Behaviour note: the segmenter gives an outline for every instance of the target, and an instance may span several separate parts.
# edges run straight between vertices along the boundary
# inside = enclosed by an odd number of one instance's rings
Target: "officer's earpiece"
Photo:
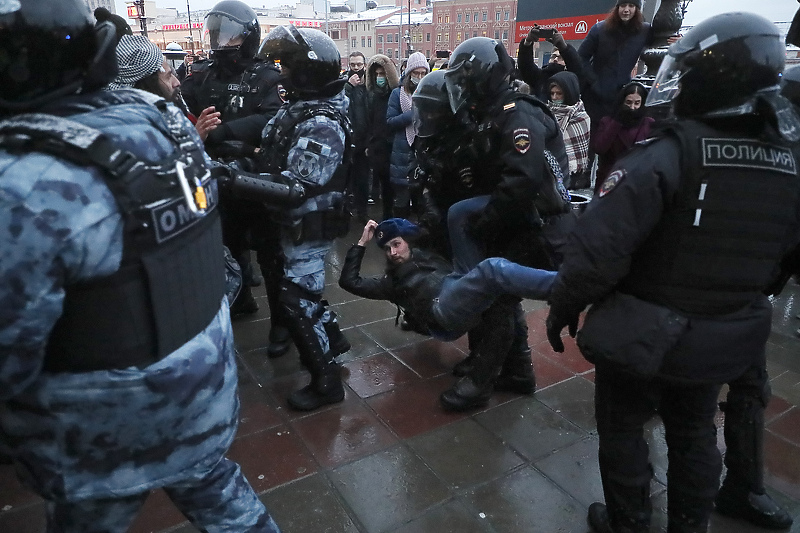
[[[94,29],[97,46],[97,52],[87,68],[86,76],[83,83],[82,92],[90,92],[106,85],[115,78],[118,72],[118,68],[116,56],[116,48],[118,39],[115,26],[111,22],[106,21],[96,24]]]

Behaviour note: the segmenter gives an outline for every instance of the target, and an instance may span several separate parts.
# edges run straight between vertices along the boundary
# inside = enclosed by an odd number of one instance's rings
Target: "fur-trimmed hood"
[[[390,91],[399,86],[399,77],[396,66],[392,60],[383,54],[376,54],[369,59],[367,66],[366,83],[366,87],[368,91],[372,91],[376,87],[374,70],[376,66],[382,66],[386,72],[388,91]]]

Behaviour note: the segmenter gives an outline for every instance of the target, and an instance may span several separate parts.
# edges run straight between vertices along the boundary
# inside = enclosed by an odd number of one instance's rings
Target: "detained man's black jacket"
[[[358,245],[353,245],[348,252],[340,275],[339,284],[341,288],[357,296],[375,300],[387,300],[401,307],[406,313],[406,321],[414,321],[425,325],[436,324],[431,313],[431,306],[434,299],[440,294],[443,279],[452,272],[452,267],[445,259],[432,252],[420,249],[412,249],[412,256],[410,260],[400,265],[390,265],[382,277],[363,278],[360,274],[362,262],[366,249]]]

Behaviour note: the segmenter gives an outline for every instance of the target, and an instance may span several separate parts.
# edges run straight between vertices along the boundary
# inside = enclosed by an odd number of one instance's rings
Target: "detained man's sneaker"
[[[793,520],[789,513],[781,507],[767,494],[745,493],[734,490],[729,490],[723,485],[715,501],[717,512],[723,515],[744,520],[760,527],[777,530],[788,529],[793,524]]]

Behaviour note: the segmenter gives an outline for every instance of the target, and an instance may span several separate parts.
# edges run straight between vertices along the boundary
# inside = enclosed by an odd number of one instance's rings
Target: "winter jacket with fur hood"
[[[367,65],[366,83],[368,118],[368,130],[367,135],[370,152],[385,152],[387,157],[391,147],[392,137],[386,125],[386,115],[389,97],[393,89],[399,86],[399,78],[395,64],[386,56],[379,53],[371,57]],[[384,87],[377,87],[375,71],[378,66],[383,67],[386,73],[387,83]]]

